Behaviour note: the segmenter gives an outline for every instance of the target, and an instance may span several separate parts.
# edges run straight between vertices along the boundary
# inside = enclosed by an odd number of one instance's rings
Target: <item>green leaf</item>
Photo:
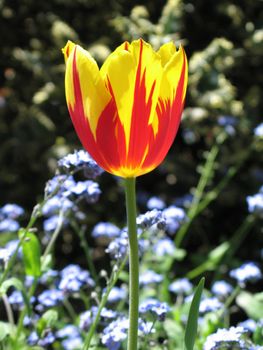
[[[12,334],[13,326],[11,324],[4,322],[0,321],[0,342],[2,342],[8,335]]]
[[[25,267],[25,272],[26,274],[31,276],[38,277],[41,275],[41,253],[39,241],[35,234],[31,232],[26,232],[26,235],[22,243],[23,259]]]
[[[29,315],[31,314],[31,305],[26,291],[22,282],[18,279],[14,277],[11,278],[6,280],[2,283],[2,284],[0,288],[0,296],[6,293],[10,287],[13,287],[20,291],[21,291],[26,308]]]
[[[58,312],[54,310],[51,309],[51,310],[46,311],[38,321],[37,324],[36,329],[37,327],[37,332],[41,337],[42,332],[47,328],[53,327],[58,319]]]
[[[202,278],[199,283],[196,289],[190,308],[186,328],[184,341],[186,350],[193,350],[196,336],[197,332],[198,319],[199,311],[199,307],[202,293],[204,286],[205,279],[203,278]]]
[[[41,269],[42,273],[49,271],[51,269],[52,261],[52,256],[53,255],[49,254],[44,257],[45,256],[41,256]]]
[[[263,292],[261,293],[253,294],[246,292],[241,292],[237,297],[236,299],[237,305],[241,307],[247,314],[250,318],[252,318],[256,320],[259,320],[263,318]]]
[[[18,279],[14,277],[11,278],[6,280],[2,283],[2,284],[0,288],[0,295],[6,294],[7,290],[11,287],[15,287],[16,289],[21,291],[23,289],[23,285],[21,281]]]
[[[222,258],[228,250],[230,246],[229,243],[230,242],[224,242],[210,252],[208,256],[208,261],[213,265],[211,266],[216,266],[218,263]]]

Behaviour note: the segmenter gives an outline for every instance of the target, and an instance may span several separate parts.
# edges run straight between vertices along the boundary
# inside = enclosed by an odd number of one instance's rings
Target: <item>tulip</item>
[[[119,46],[106,60],[100,69],[95,61],[88,52],[79,46],[69,41],[63,49],[66,65],[65,85],[67,105],[74,127],[83,146],[99,165],[108,172],[124,178],[126,201],[129,243],[129,315],[128,350],[137,350],[139,291],[139,271],[138,242],[136,222],[136,207],[135,178],[153,170],[162,162],[172,144],[178,129],[185,98],[187,81],[187,61],[185,53],[182,47],[177,50],[172,42],[164,44],[156,53],[149,44],[140,39],[131,43],[126,42]],[[97,313],[96,319],[85,340],[83,350],[88,350],[99,317]]]
[[[156,53],[149,44],[140,39],[131,43],[126,42],[119,46],[106,60],[100,69],[95,61],[88,52],[79,46],[69,41],[63,50],[66,63],[65,83],[67,104],[74,127],[83,146],[99,165],[106,171],[124,178],[132,178],[150,172],[162,162],[172,144],[177,132],[185,99],[187,80],[187,61],[185,53],[182,47],[177,50],[172,42],[166,43]]]

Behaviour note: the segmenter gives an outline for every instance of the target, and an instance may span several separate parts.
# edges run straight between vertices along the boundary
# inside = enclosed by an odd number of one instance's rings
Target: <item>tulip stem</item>
[[[137,232],[136,219],[136,201],[135,178],[126,178],[125,181],[126,207],[128,228],[129,244],[129,320],[128,343],[127,350],[137,350],[138,335],[139,299],[139,267],[138,244]]]

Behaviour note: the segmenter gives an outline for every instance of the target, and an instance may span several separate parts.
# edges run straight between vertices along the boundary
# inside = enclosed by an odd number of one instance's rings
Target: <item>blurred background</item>
[[[128,0],[51,0],[45,1],[23,0],[0,0],[0,31],[2,39],[0,61],[0,207],[6,203],[17,203],[30,212],[37,201],[42,198],[46,181],[54,175],[58,159],[81,146],[75,134],[67,110],[64,93],[64,62],[61,49],[69,39],[78,43],[90,51],[100,65],[114,48],[124,41],[142,37],[156,48],[170,40],[183,44],[189,58],[189,84],[183,120],[175,142],[166,160],[158,170],[138,179],[139,209],[145,211],[145,203],[150,196],[158,195],[169,205],[190,197],[199,180],[208,156],[213,148],[216,156],[212,163],[205,191],[209,191],[222,182],[231,167],[235,170],[235,174],[225,181],[216,198],[199,216],[192,227],[191,239],[188,243],[192,249],[207,250],[230,237],[235,229],[241,225],[248,211],[246,197],[257,192],[263,181],[262,139],[255,140],[254,130],[262,121],[262,96],[259,92],[263,82],[262,70],[263,14],[261,1],[241,0],[232,1],[192,0],[150,0],[146,1]],[[124,223],[122,190],[115,178],[105,173],[100,180],[102,192],[100,203],[96,208],[88,209],[93,225],[98,219]],[[247,237],[247,242],[239,252],[240,257],[248,259],[252,249],[256,259],[260,256],[259,242]],[[261,229],[258,224],[251,233],[253,237]],[[115,210],[104,210],[111,207]]]

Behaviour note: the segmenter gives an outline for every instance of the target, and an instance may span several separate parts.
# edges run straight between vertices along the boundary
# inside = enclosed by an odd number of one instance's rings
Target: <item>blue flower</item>
[[[146,272],[142,273],[139,277],[139,281],[140,285],[146,285],[155,283],[159,283],[163,280],[163,276],[151,270],[147,270]]]
[[[239,323],[238,326],[243,328],[248,331],[252,333],[256,330],[257,326],[257,324],[255,320],[251,319],[248,319],[244,321]]]
[[[64,295],[62,291],[55,289],[51,289],[53,290],[46,290],[41,293],[38,297],[38,302],[41,304],[37,306],[37,309],[41,311],[45,308],[42,307],[46,307],[47,308],[56,306],[62,302],[64,298]]]
[[[254,135],[261,138],[262,136],[263,138],[263,123],[259,124],[254,130]]]
[[[123,259],[127,253],[128,245],[128,237],[127,228],[123,228],[120,232],[119,236],[112,240],[105,251],[110,254],[112,258],[117,259],[115,260]],[[139,249],[139,254],[141,254],[149,247],[149,243],[148,240],[139,239],[138,241]],[[142,231],[139,228],[137,233],[139,237]]]
[[[77,196],[83,196],[89,204],[92,204],[97,202],[101,193],[98,183],[95,182],[91,180],[87,180],[85,181],[80,181],[76,182],[76,184],[69,189],[70,194],[68,195],[73,194]]]
[[[263,190],[262,192],[261,189],[259,193],[252,196],[248,196],[247,199],[248,209],[250,213],[253,213],[263,217]]]
[[[0,218],[13,219],[13,220],[18,218],[24,215],[24,209],[20,206],[16,204],[10,204],[10,203],[5,205],[1,208],[0,209]]]
[[[39,346],[43,347],[47,347],[53,343],[54,343],[55,339],[55,338],[54,334],[50,331],[48,331],[44,332],[44,335],[40,338],[35,330],[29,336],[27,339],[28,344],[31,346],[39,345]]]
[[[82,268],[78,265],[71,264],[66,267],[61,271],[61,275],[62,277],[60,282],[58,288],[64,292],[67,293],[79,292],[82,287],[94,287],[95,283],[91,277],[89,272],[85,270],[81,269]]]
[[[8,300],[11,305],[16,309],[22,309],[24,305],[24,299],[22,294],[21,291],[15,290],[8,296]]]
[[[74,325],[68,324],[56,332],[56,337],[59,338],[75,338],[79,336],[80,334],[78,327],[77,327]]]
[[[180,226],[185,220],[186,218],[185,211],[181,208],[174,206],[170,206],[163,211],[163,214],[166,220],[166,229],[169,234],[173,234],[177,231]]]
[[[48,199],[42,208],[42,211],[43,215],[48,216],[50,216],[56,214],[57,214],[62,208],[64,212],[68,212],[70,210],[74,207],[74,203],[70,200],[68,198],[64,198],[60,196],[56,195],[49,199]]]
[[[173,282],[169,287],[169,291],[170,291],[176,294],[188,294],[192,292],[193,286],[191,282],[186,278],[182,278]]]
[[[36,331],[32,331],[34,332],[30,333],[29,337],[27,339],[28,344],[33,346],[36,345],[39,339],[38,335],[37,335]]]
[[[208,336],[205,342],[203,350],[214,350],[219,349],[222,347],[230,349],[232,349],[236,346],[239,346],[241,349],[248,350],[248,348],[243,346],[245,346],[243,339],[242,341],[242,336],[245,332],[244,328],[240,327],[232,327],[229,329],[218,329],[216,333]]]
[[[156,209],[152,209],[154,210],[149,211],[144,214],[139,215],[137,218],[137,223],[138,227],[144,230],[146,230],[153,226],[154,225],[156,225],[158,229],[164,229],[166,225],[165,220],[163,216],[162,212]]]
[[[49,218],[44,220],[43,223],[43,227],[45,232],[49,233],[54,231],[58,225],[59,221],[60,220],[59,215],[54,215],[50,217]],[[66,226],[68,224],[68,220],[64,218],[63,221],[63,226]]]
[[[90,308],[92,309],[87,311],[86,311],[80,314],[80,318],[79,325],[80,329],[84,331],[87,331],[91,325],[94,321],[97,314],[98,308],[94,306]]]
[[[121,347],[121,342],[127,338],[127,331],[129,327],[129,320],[125,318],[121,318],[117,320],[110,323],[103,331],[102,339],[101,340],[104,345],[110,350],[117,350]]]
[[[158,209],[156,210],[161,210],[165,208],[165,204],[163,200],[158,197],[151,197],[147,202],[147,207],[149,210]]]
[[[0,223],[0,232],[15,232],[19,230],[20,226],[18,222],[12,219],[7,218],[7,219],[2,220]]]
[[[64,339],[61,343],[62,346],[64,350],[73,350],[80,349],[82,347],[83,343],[82,338],[79,336],[75,336],[77,337],[72,337]]]
[[[168,255],[172,256],[174,253],[176,248],[174,242],[169,238],[162,238],[164,239],[160,239],[153,247],[153,250],[156,255],[159,256],[163,256]]]
[[[107,302],[108,301],[110,303],[115,303],[121,300],[124,300],[127,296],[127,291],[125,289],[118,287],[113,287],[110,292],[108,296]]]
[[[117,312],[106,308],[104,307],[101,312],[101,317],[107,319],[111,319],[116,318],[117,314]]]
[[[191,194],[186,194],[180,197],[177,197],[174,202],[174,205],[177,206],[185,208],[188,208],[190,205],[193,199],[193,195]]]
[[[68,194],[67,192],[71,187],[75,185],[75,181],[73,177],[74,176],[61,175],[57,175],[55,176],[47,182],[45,191],[48,195],[55,194],[61,195],[65,193]]]
[[[239,268],[231,270],[230,272],[230,276],[235,279],[241,284],[244,284],[245,282],[252,281],[256,281],[262,278],[262,274],[260,270],[256,264],[252,262],[248,262],[240,266]]]
[[[45,333],[44,337],[42,337],[39,339],[37,344],[42,347],[47,347],[55,342],[56,339],[55,338],[54,334],[50,331],[46,333]]]
[[[223,281],[216,281],[213,285],[211,290],[216,296],[221,297],[225,297],[229,295],[233,291],[233,287],[228,283],[222,280]]]
[[[86,151],[82,150],[80,150],[67,155],[58,161],[58,165],[61,170],[69,171],[74,170],[83,170],[86,177],[89,178],[94,179],[100,175],[105,171],[97,165],[97,164]]]
[[[19,244],[19,240],[11,240],[6,244],[4,248],[0,248],[0,262],[2,261],[5,263],[9,262],[8,261],[14,253],[17,248],[18,244]],[[21,249],[20,247],[18,256],[21,257]]]
[[[39,283],[45,284],[49,283],[51,281],[57,277],[58,277],[59,273],[57,270],[49,269],[47,272],[43,273],[39,280],[41,282]]]
[[[155,325],[151,322],[146,322],[143,320],[139,319],[139,326],[138,324],[139,335],[145,336],[146,335],[150,335],[148,334],[153,333],[155,332],[155,328],[152,326]]]
[[[101,222],[96,225],[95,226],[92,231],[92,236],[95,238],[103,237],[112,238],[117,237],[119,236],[121,231],[118,227],[111,223],[107,222]]]
[[[124,258],[125,254],[126,256],[128,245],[128,241],[127,232],[124,230],[122,230],[119,237],[116,238],[112,241],[111,241],[109,245],[105,251],[111,255],[114,259],[118,260]]]
[[[201,314],[204,313],[215,311],[220,309],[224,306],[223,305],[217,298],[213,297],[209,298],[206,298],[202,300],[201,300],[200,304],[199,311]]]
[[[158,300],[151,298],[149,298],[142,302],[139,307],[139,312],[143,314],[150,312],[156,315],[160,321],[163,321],[164,320],[167,313],[168,312],[170,311],[170,308],[167,303],[158,301]]]

